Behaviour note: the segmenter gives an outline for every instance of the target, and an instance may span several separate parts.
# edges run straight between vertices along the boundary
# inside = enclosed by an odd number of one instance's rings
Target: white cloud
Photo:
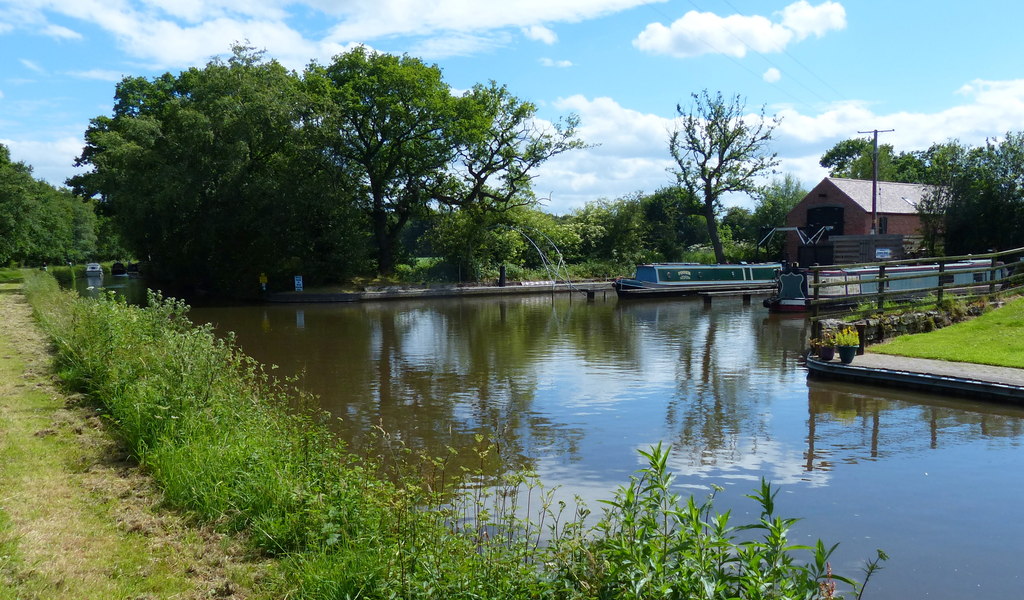
[[[781,78],[781,73],[776,67],[772,67],[765,71],[762,77],[765,82],[772,83],[778,82]]]
[[[566,68],[573,66],[572,62],[568,60],[554,60],[546,57],[539,59],[540,64],[545,67]]]
[[[528,27],[524,27],[522,30],[525,36],[532,40],[539,41],[545,44],[550,45],[556,43],[558,39],[556,34],[549,28],[539,25],[533,25]]]
[[[124,78],[126,74],[118,71],[95,69],[84,71],[76,71],[68,72],[69,75],[79,78],[111,82],[119,82]]]
[[[428,35],[438,32],[453,31],[477,31],[513,27],[530,27],[541,23],[564,22],[576,22],[622,11],[641,5],[665,2],[667,0],[563,0],[556,2],[549,0],[519,0],[515,2],[503,2],[471,3],[465,0],[357,0],[341,3],[331,0],[308,0],[309,4],[330,15],[344,19],[332,32],[332,39],[372,39],[392,35]]]
[[[636,48],[654,54],[666,54],[680,58],[694,57],[705,54],[724,54],[742,58],[750,49],[760,52],[769,52],[785,47],[793,36],[791,31],[760,16],[747,17],[736,15],[724,18],[714,14],[690,11],[667,27],[660,23],[650,23],[633,42]]]
[[[797,40],[801,40],[813,34],[817,37],[821,37],[831,30],[843,30],[846,26],[846,15],[844,7],[840,3],[828,1],[816,6],[812,6],[805,0],[801,0],[784,8],[781,12],[783,25],[795,33]]]
[[[50,24],[44,28],[43,33],[50,37],[61,39],[82,40],[82,35],[72,30],[62,26]]]
[[[429,38],[408,49],[429,59],[488,51],[511,42],[508,27],[522,30],[529,37],[548,44],[558,40],[554,32],[542,23],[575,22],[666,0],[525,0],[513,3],[468,4],[466,0],[353,0],[341,3],[329,0],[79,0],[38,1],[8,9],[13,26],[48,29],[52,35],[76,36],[72,30],[49,24],[50,13],[96,25],[114,36],[122,50],[156,70],[202,64],[212,56],[224,54],[232,42],[247,40],[255,47],[268,49],[269,53],[291,68],[302,67],[310,58],[325,59],[354,43],[401,35]],[[303,35],[288,24],[293,20],[313,14],[329,27],[318,41]]]
[[[0,143],[8,147],[13,161],[22,162],[31,166],[35,177],[43,179],[55,186],[63,186],[66,178],[85,170],[72,167],[73,162],[81,152],[84,144],[81,137],[68,136],[47,140],[24,140],[0,139]]]
[[[27,59],[19,59],[19,61],[23,66],[32,71],[39,73],[43,73],[44,69],[34,61]]]
[[[216,0],[212,2],[193,0],[145,0],[138,2],[95,0],[57,0],[41,8],[37,5],[21,6],[4,14],[14,26],[69,37],[71,30],[49,23],[47,11],[99,27],[112,36],[120,47],[130,58],[156,70],[186,67],[205,63],[214,56],[226,54],[233,43],[247,41],[254,47],[267,50],[269,54],[290,68],[302,68],[311,58],[326,59],[352,46],[351,39],[341,43],[331,40],[309,40],[284,21],[289,15],[282,7],[294,5],[284,0]],[[299,7],[310,2],[296,3]]]
[[[453,33],[449,35],[428,38],[414,45],[409,52],[413,55],[427,59],[440,59],[453,56],[468,56],[482,52],[490,51],[507,43],[510,39],[506,34],[478,35],[463,33]]]
[[[143,0],[143,4],[155,10],[149,12],[160,12],[170,17],[196,23],[205,20],[220,18],[230,15],[237,15],[242,17],[263,20],[281,20],[287,17],[287,13],[283,8],[291,3],[276,1],[230,0]],[[294,4],[309,4],[302,2],[298,2]]]
[[[661,23],[650,23],[633,42],[636,48],[654,54],[665,54],[681,58],[687,58],[707,54],[723,54],[741,58],[749,51],[764,53],[782,52],[791,41],[798,41],[812,34],[820,37],[831,30],[845,28],[845,11],[841,5],[830,1],[813,8],[805,0],[801,0],[782,9],[782,23],[774,23],[767,17],[756,15],[751,16],[735,15],[724,17],[708,12],[690,11],[667,27]]]
[[[581,122],[578,132],[581,139],[594,147],[562,154],[545,163],[538,171],[534,189],[538,196],[551,197],[545,209],[562,215],[587,202],[601,198],[614,199],[638,191],[652,191],[671,183],[671,176],[665,171],[673,162],[667,150],[667,140],[673,124],[670,119],[625,108],[614,100],[606,97],[591,99],[578,95],[558,100],[555,107],[565,113],[574,113],[580,116]]]

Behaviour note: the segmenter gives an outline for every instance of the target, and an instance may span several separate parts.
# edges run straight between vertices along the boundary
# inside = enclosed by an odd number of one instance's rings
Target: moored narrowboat
[[[694,295],[704,292],[745,291],[770,290],[776,286],[776,279],[781,267],[778,263],[736,264],[658,263],[637,266],[635,276],[631,278],[619,278],[612,284],[620,298],[639,298]]]

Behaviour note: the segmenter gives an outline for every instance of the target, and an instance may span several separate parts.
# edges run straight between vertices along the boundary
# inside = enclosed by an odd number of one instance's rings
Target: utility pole
[[[857,132],[862,134],[869,133],[873,133],[873,169],[872,192],[872,222],[870,234],[874,236],[877,232],[877,194],[878,172],[878,133],[893,132],[895,129],[883,130],[875,130]]]

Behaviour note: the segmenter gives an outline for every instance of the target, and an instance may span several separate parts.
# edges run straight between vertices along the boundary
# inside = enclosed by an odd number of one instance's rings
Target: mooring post
[[[877,297],[877,307],[880,312],[884,309],[886,283],[885,276],[885,264],[879,266],[876,284],[878,296]]]
[[[820,298],[820,271],[815,268],[814,270],[813,285],[814,290],[813,293],[813,300],[811,308],[811,318],[817,318],[819,313],[819,307],[818,302]]]
[[[997,256],[993,255],[991,258],[991,267],[989,273],[989,278],[990,282],[989,287],[989,295],[993,295],[995,293],[996,281]]]
[[[937,305],[941,305],[943,300],[943,296],[944,286],[943,280],[946,263],[943,259],[939,261],[938,275],[937,304]]]

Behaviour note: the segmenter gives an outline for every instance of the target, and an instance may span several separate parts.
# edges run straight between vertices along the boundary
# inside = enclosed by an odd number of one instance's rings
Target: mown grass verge
[[[701,502],[675,494],[667,467],[668,451],[660,446],[645,454],[649,464],[616,492],[599,518],[589,519],[588,508],[556,502],[527,475],[518,474],[488,482],[470,473],[449,474],[444,458],[428,458],[390,466],[391,477],[383,477],[383,464],[349,452],[327,433],[322,414],[301,401],[231,343],[187,321],[184,304],[152,296],[148,309],[129,306],[115,299],[86,300],[60,290],[51,277],[35,275],[25,285],[39,321],[55,343],[58,369],[63,379],[98,402],[132,453],[162,487],[168,503],[202,520],[245,535],[256,549],[279,558],[282,574],[269,594],[291,598],[548,598],[557,599],[624,598],[834,598],[836,580],[863,591],[855,582],[832,574],[827,563],[834,548],[820,542],[810,547],[789,544],[787,533],[795,520],[776,516],[775,491],[766,482],[750,496],[762,509],[759,520],[738,526],[714,510],[711,497]]]
[[[1009,367],[1024,368],[1024,297],[1011,300],[1002,306],[971,319],[932,332],[900,336],[870,348],[872,352],[912,357],[935,359]]]
[[[32,319],[30,310],[15,286],[0,283],[0,499],[0,600],[108,598],[171,598],[195,600],[234,590],[244,593],[264,569],[264,563],[248,561],[238,544],[220,544],[226,539],[205,528],[187,527],[171,512],[154,510],[159,498],[149,479],[141,476],[106,432],[94,409],[55,387],[50,368],[49,346]]]

